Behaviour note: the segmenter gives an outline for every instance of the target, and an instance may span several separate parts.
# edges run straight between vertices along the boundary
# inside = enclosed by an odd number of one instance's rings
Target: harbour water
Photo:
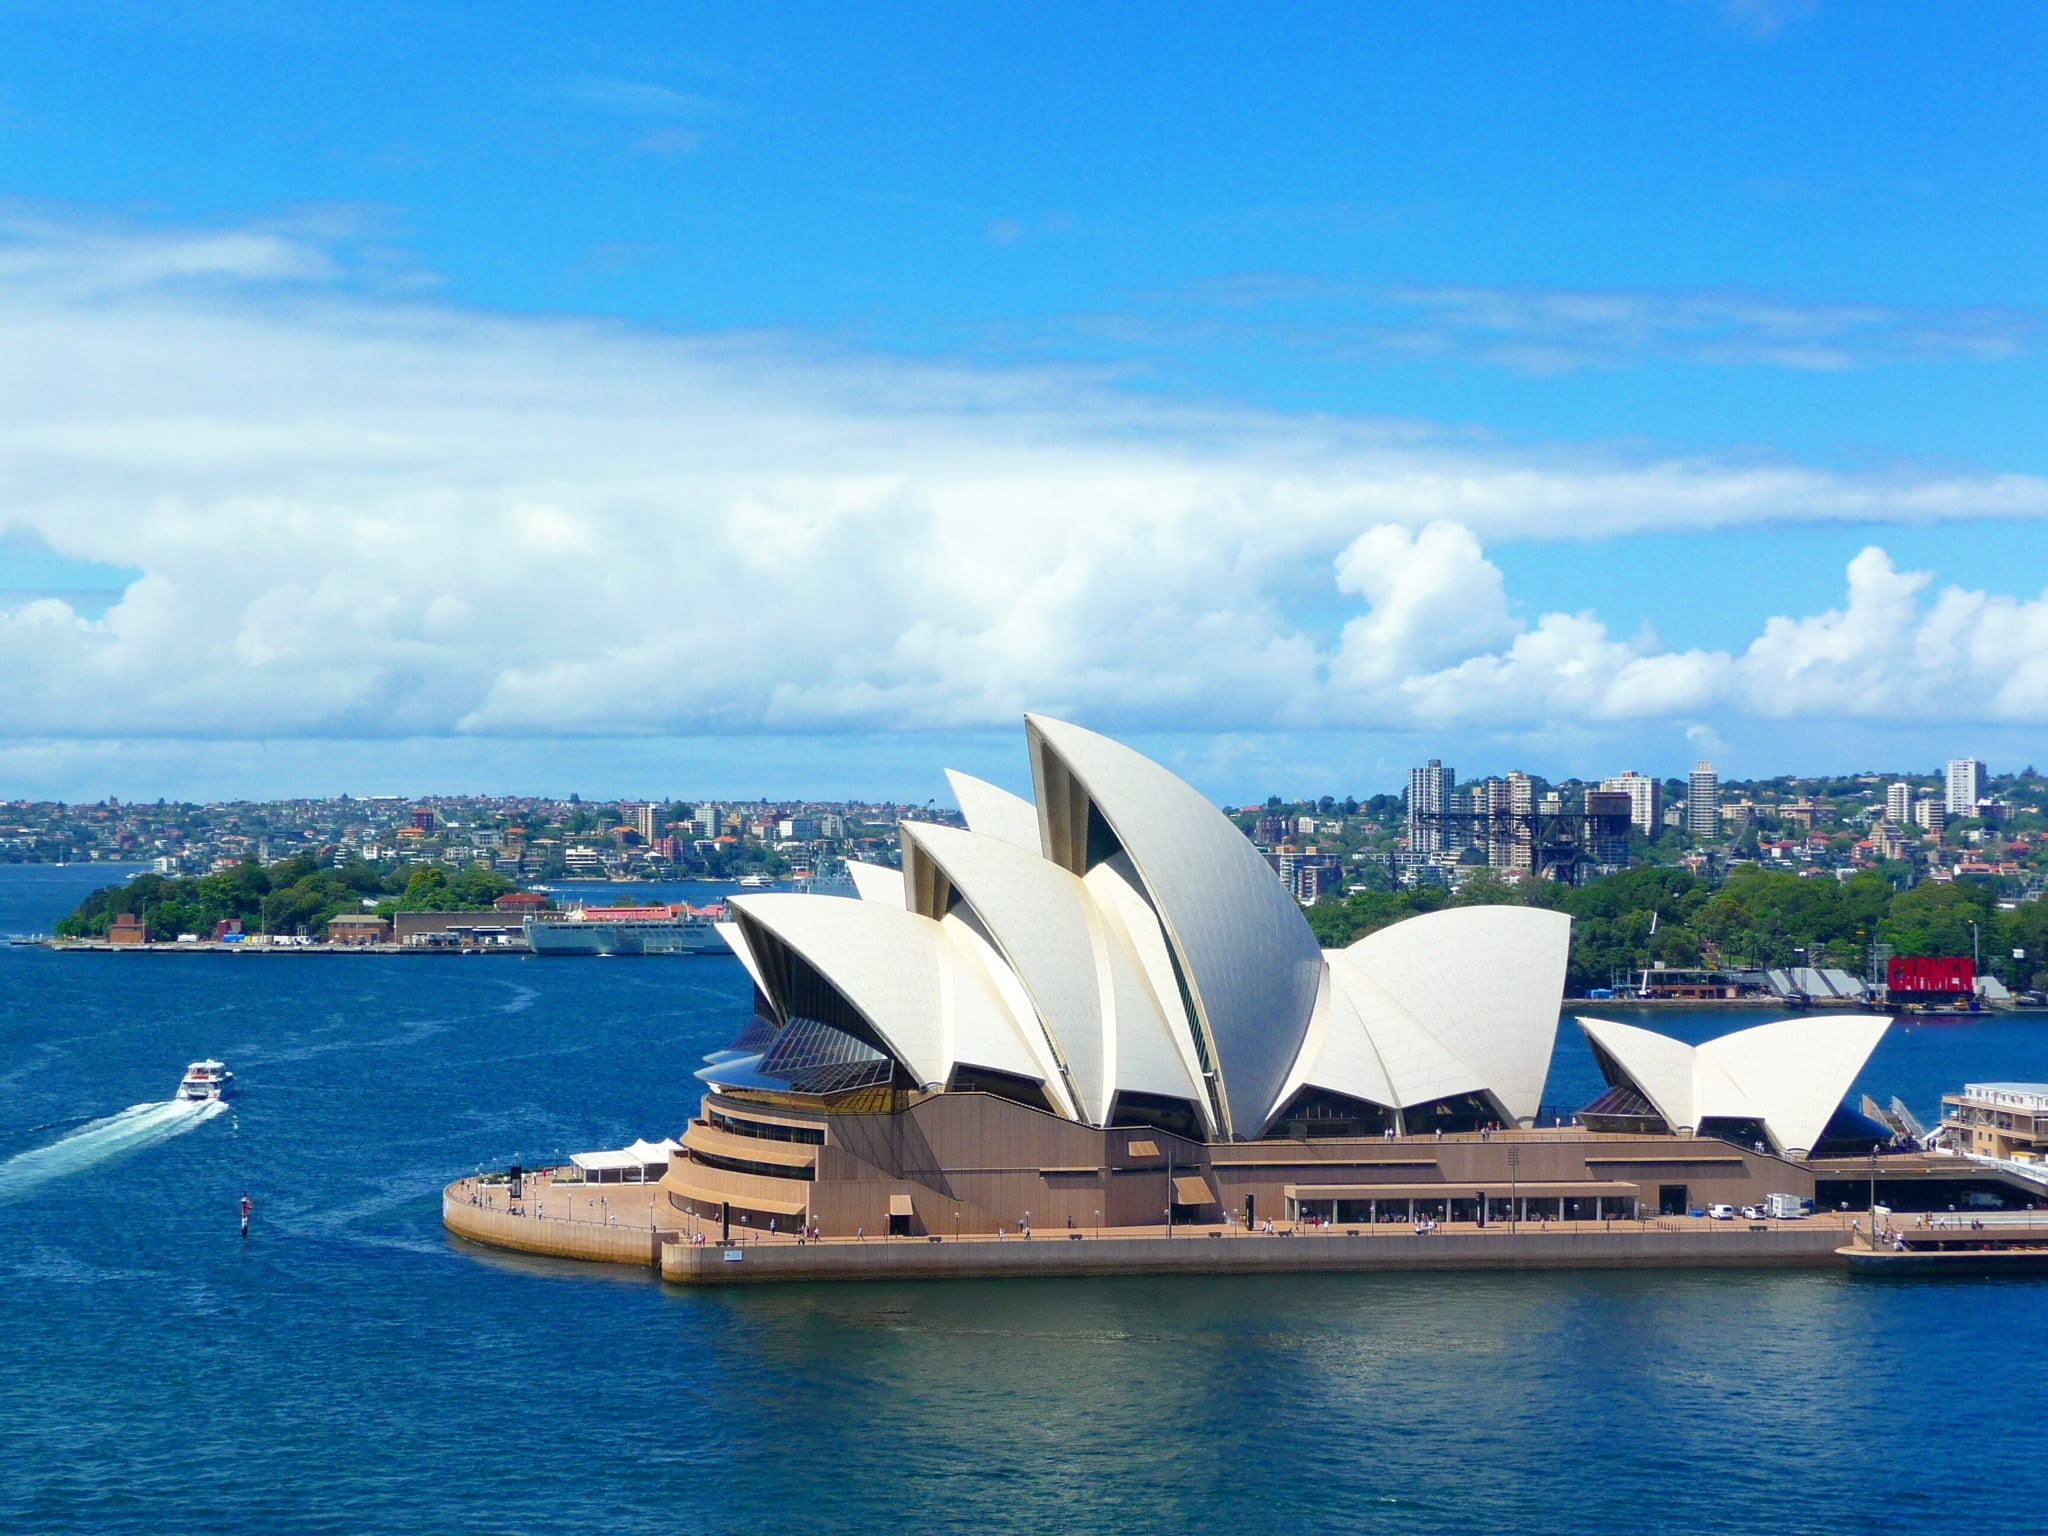
[[[1889,1285],[1823,1272],[1481,1274],[771,1288],[683,1292],[639,1273],[479,1253],[440,1231],[437,1191],[452,1173],[673,1133],[694,1105],[692,1070],[741,1022],[749,991],[734,961],[75,956],[0,946],[0,1277],[8,1302],[0,1363],[0,1531],[1306,1531],[1843,1532],[1954,1521],[1976,1498],[2021,1511],[2048,1497],[2036,1430],[2048,1407],[2048,1287],[2034,1280]],[[1964,1078],[2048,1078],[2048,1023],[2012,1018],[1895,1028],[1863,1085],[1925,1114]],[[222,1112],[117,1145],[105,1121],[168,1101],[184,1063],[209,1054],[229,1062],[241,1091]],[[0,934],[46,928],[107,870],[0,866]],[[1598,1090],[1591,1058],[1565,1028],[1546,1099],[1570,1108]],[[1740,1014],[1659,1012],[1650,1025],[1699,1039],[1752,1020]],[[236,1201],[256,1202],[252,1236],[237,1236]]]

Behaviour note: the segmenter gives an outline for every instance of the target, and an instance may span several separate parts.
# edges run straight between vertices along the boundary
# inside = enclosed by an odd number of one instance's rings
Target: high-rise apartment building
[[[1442,850],[1446,844],[1440,827],[1424,823],[1424,816],[1440,815],[1450,810],[1455,778],[1455,771],[1432,758],[1426,766],[1410,769],[1407,801],[1409,848],[1414,853],[1434,853]]]
[[[1686,830],[1692,838],[1702,841],[1719,841],[1721,834],[1720,799],[1717,775],[1709,762],[1701,761],[1696,764],[1689,777],[1686,813]]]
[[[1940,832],[1944,824],[1943,802],[1931,796],[1923,796],[1914,801],[1912,811],[1914,825],[1927,831]]]
[[[1533,783],[1527,774],[1516,771],[1504,778],[1491,777],[1471,790],[1471,805],[1476,839],[1485,849],[1488,863],[1492,868],[1528,870],[1533,866],[1533,815],[1535,804]]]
[[[711,802],[697,804],[694,817],[695,831],[700,838],[717,838],[722,831],[719,805]]]
[[[1626,793],[1630,798],[1630,820],[1631,826],[1654,838],[1662,828],[1662,802],[1661,783],[1656,779],[1630,770],[1601,782],[1600,791]]]
[[[664,807],[649,802],[638,807],[634,814],[634,826],[644,843],[651,844],[664,834],[665,826]]]
[[[1912,793],[1911,786],[1904,782],[1894,782],[1887,787],[1884,816],[1887,823],[1896,827],[1903,827],[1911,823]]]
[[[1507,776],[1509,808],[1512,818],[1508,826],[1507,857],[1502,867],[1524,871],[1532,871],[1534,862],[1534,825],[1535,795],[1532,781],[1528,775],[1514,770]]]
[[[1949,817],[1967,817],[1975,815],[1977,802],[1984,798],[1988,776],[1986,765],[1979,760],[1951,760],[1946,766],[1945,812]]]

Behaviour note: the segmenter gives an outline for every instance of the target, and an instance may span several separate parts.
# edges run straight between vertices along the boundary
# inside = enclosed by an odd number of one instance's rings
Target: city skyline
[[[353,786],[929,795],[935,756],[994,773],[1015,716],[1046,709],[1136,742],[1216,798],[1391,783],[1425,757],[1584,778],[1616,771],[1822,774],[1971,753],[2003,771],[2029,763],[2048,708],[2048,452],[2039,439],[2048,284],[2037,267],[2048,175],[2026,150],[2048,30],[2036,17],[1702,2],[1565,24],[1536,7],[1462,17],[1075,15],[1059,27],[987,10],[940,34],[890,14],[851,29],[703,11],[585,25],[517,7],[486,22],[449,7],[269,21],[205,8],[171,17],[18,8],[0,81],[0,476],[0,796],[268,796]],[[387,68],[392,27],[448,61],[430,84]]]

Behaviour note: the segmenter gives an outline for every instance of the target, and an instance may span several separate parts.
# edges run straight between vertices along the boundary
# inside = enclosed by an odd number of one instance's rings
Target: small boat
[[[221,1061],[208,1059],[190,1064],[179,1086],[177,1098],[182,1101],[199,1101],[224,1099],[231,1090],[234,1075]]]
[[[740,877],[737,883],[741,889],[760,889],[767,888],[771,885],[771,881],[766,875],[758,874],[748,874]]]

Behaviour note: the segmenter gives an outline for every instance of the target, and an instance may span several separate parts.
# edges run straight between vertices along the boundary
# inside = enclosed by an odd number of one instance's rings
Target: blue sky
[[[2043,442],[2048,19],[2029,7],[1672,2],[1624,6],[1227,10],[969,7],[768,14],[707,7],[184,7],[0,5],[0,309],[18,360],[0,375],[0,559],[2,795],[194,788],[280,793],[324,772],[364,791],[403,741],[408,772],[602,779],[626,738],[698,777],[753,774],[802,791],[810,732],[902,795],[1030,704],[1176,746],[1215,793],[1383,786],[1413,751],[1558,774],[1719,754],[1731,771],[1815,771],[1977,752],[2018,765],[2048,712],[2048,446]],[[1102,636],[1119,662],[1101,667],[1060,628]],[[1856,590],[1847,569],[1871,545],[1890,561]],[[525,584],[554,559],[564,601]],[[1601,632],[1543,628],[1550,615],[1593,616]]]

